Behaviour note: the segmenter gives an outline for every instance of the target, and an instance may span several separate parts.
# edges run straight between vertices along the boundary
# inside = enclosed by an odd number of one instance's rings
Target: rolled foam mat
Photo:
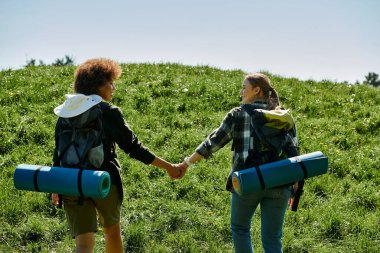
[[[257,167],[250,168],[232,173],[232,179],[234,190],[240,195],[248,194],[249,193],[262,191],[262,190],[284,185],[326,173],[328,168],[328,159],[320,150],[312,153],[302,155],[295,157],[289,158],[275,162],[261,165]]]
[[[103,198],[107,196],[109,192],[111,184],[109,172],[103,171],[87,170],[81,169],[43,166],[35,165],[21,164],[16,167],[14,174],[14,184],[16,189],[23,190],[35,191],[52,193],[56,193],[69,196],[81,196],[99,198]]]

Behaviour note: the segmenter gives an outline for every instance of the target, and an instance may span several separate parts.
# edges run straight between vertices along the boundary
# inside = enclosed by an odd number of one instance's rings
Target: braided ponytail
[[[270,87],[269,92],[269,96],[268,100],[270,109],[274,109],[279,106],[280,106],[280,103],[278,95],[276,91],[273,87]]]
[[[275,89],[271,86],[269,78],[265,75],[261,73],[254,73],[246,76],[245,79],[254,87],[260,87],[264,99],[268,100],[269,109],[274,109],[278,106],[280,106],[280,103],[278,95]]]

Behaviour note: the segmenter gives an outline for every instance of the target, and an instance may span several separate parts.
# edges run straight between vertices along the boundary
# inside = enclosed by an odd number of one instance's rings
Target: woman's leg
[[[250,195],[246,197],[240,197],[237,193],[232,193],[231,208],[231,228],[234,245],[235,251],[236,253],[240,252],[247,253],[253,252],[250,231],[252,217],[259,203],[260,199],[260,194],[254,195]]]
[[[121,234],[120,219],[121,205],[121,201],[119,197],[118,189],[116,185],[112,185],[109,193],[107,197],[103,199],[97,199],[95,200],[100,222],[103,226],[103,231],[105,235],[106,251],[108,253],[112,253],[116,252],[119,253],[123,252],[123,246]]]
[[[285,213],[288,205],[288,201],[290,196],[290,190],[287,188],[280,188],[276,189],[266,190],[265,197],[260,203],[261,211],[261,236],[263,248],[265,253],[278,253],[282,252],[282,233],[284,221]]]
[[[107,228],[103,228],[104,234],[105,232],[106,252],[109,253],[122,253],[123,251],[123,246],[121,234],[120,223],[119,223]]]
[[[95,240],[95,236],[93,232],[91,232],[87,233],[81,234],[75,237],[76,243],[76,253],[92,253],[94,248]]]
[[[76,252],[93,252],[95,241],[95,233],[97,230],[97,217],[95,208],[93,202],[89,200],[84,200],[82,204],[78,203],[79,199],[76,197],[63,196],[63,200],[64,204],[64,208],[67,219],[72,237],[75,238],[76,248]]]

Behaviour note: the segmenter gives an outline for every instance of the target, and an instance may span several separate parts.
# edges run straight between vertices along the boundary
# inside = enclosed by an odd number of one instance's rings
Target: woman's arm
[[[157,156],[141,143],[125,121],[121,111],[119,108],[111,106],[107,109],[103,115],[103,117],[106,123],[104,126],[106,131],[110,136],[112,141],[115,141],[120,148],[131,157],[142,162],[147,165],[150,164],[161,168],[166,170],[171,178],[176,179],[182,176],[181,168],[177,165],[173,165],[165,160]]]
[[[204,158],[208,158],[212,156],[213,153],[217,151],[224,146],[230,141],[232,140],[232,135],[234,119],[234,114],[232,109],[225,117],[222,122],[220,126],[216,129],[199,145],[194,153],[190,156],[185,158],[179,165],[182,169],[182,173],[181,177],[183,177],[187,170],[187,168],[198,162]]]
[[[111,141],[116,143],[119,147],[122,150],[131,157],[146,164],[151,164],[155,157],[155,155],[146,147],[140,142],[138,138],[126,122],[122,114],[121,110],[117,107],[112,106],[103,111],[104,130]]]
[[[187,165],[186,168],[198,162],[204,158],[203,156],[196,152],[194,152],[191,156],[184,159],[183,163]]]
[[[152,165],[165,169],[171,178],[176,179],[180,178],[184,175],[183,171],[181,167],[177,165],[173,165],[165,160],[161,158],[156,156],[151,164]]]
[[[204,158],[203,156],[196,152],[194,152],[190,157],[186,157],[183,161],[182,163],[178,164],[178,166],[182,169],[180,170],[181,174],[179,178],[182,178],[186,173],[188,168],[198,162]]]

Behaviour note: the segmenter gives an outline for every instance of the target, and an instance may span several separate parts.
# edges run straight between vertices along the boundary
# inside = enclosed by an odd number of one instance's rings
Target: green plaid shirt
[[[231,191],[231,174],[235,171],[243,168],[245,161],[248,156],[249,147],[252,145],[250,135],[251,137],[251,128],[250,124],[251,122],[250,115],[240,107],[235,107],[227,113],[220,126],[216,129],[197,147],[196,152],[206,158],[206,159],[212,157],[212,154],[224,146],[232,140],[233,142],[232,146],[233,156],[233,163],[227,184],[226,189]],[[255,101],[254,106],[257,106],[257,109],[267,109],[268,107],[266,101]]]

